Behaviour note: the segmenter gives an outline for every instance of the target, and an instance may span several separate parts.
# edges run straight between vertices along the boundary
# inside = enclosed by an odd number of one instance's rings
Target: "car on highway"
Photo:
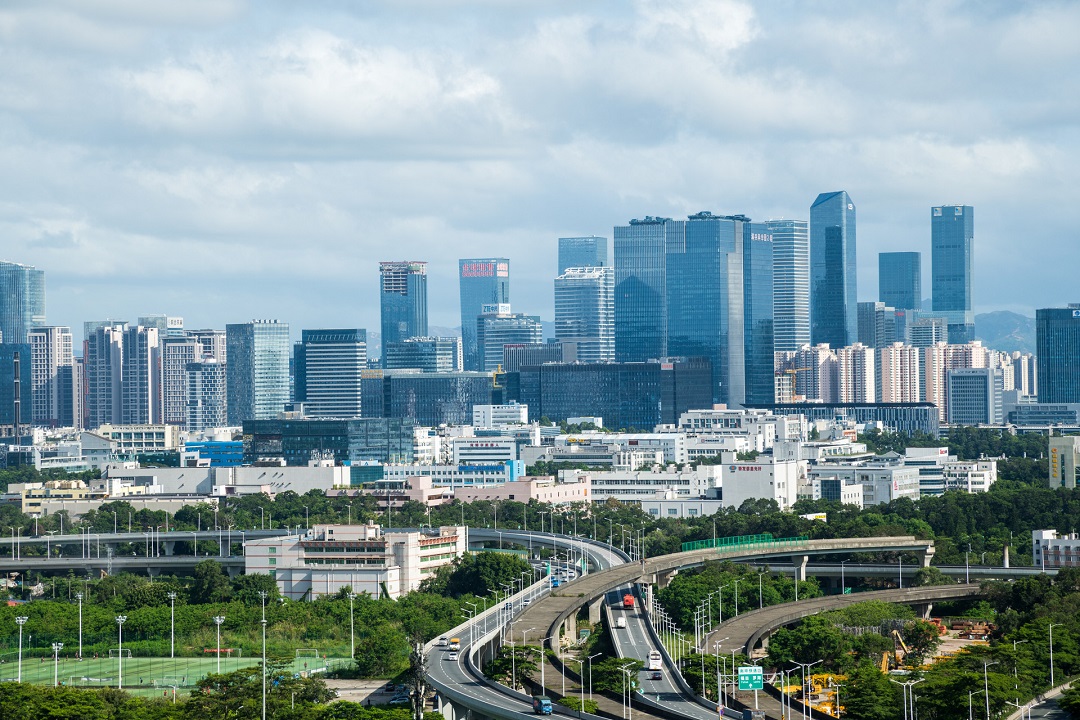
[[[455,661],[455,662],[459,660],[459,651],[452,651],[447,654],[447,660],[451,661]]]
[[[658,681],[663,679],[662,672],[658,671],[653,671],[650,676],[650,680]]]

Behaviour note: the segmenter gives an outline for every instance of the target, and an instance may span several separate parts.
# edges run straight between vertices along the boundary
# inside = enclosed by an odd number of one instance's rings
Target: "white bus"
[[[656,650],[648,652],[647,669],[651,671],[656,670],[662,670],[662,658],[660,652]]]

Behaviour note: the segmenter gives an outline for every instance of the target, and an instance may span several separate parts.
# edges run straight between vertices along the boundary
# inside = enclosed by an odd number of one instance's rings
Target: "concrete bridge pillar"
[[[794,556],[790,559],[795,570],[795,579],[798,581],[806,581],[807,577],[806,570],[809,559],[807,555],[803,555],[799,556]]]
[[[174,555],[175,541],[163,541],[162,545],[165,555],[170,557]]]
[[[239,566],[231,564],[227,566],[227,573],[230,578],[234,578],[242,573],[244,568]]]
[[[148,565],[147,570],[148,575],[152,580],[157,577],[160,576],[162,571],[161,568]]]
[[[934,554],[935,550],[932,544],[925,550],[921,559],[922,561],[922,567],[926,568],[930,567],[932,558]]]
[[[601,619],[601,613],[603,602],[602,596],[588,605],[589,611],[589,622],[594,625],[599,623]]]
[[[669,585],[673,577],[678,574],[678,568],[667,571],[663,571],[657,572],[656,579],[656,583],[659,588],[664,588]]]
[[[912,606],[913,610],[918,614],[921,619],[928,620],[931,616],[933,605],[932,601],[920,604],[916,604]]]
[[[564,637],[572,638],[572,641],[576,641],[577,637],[577,622],[576,613],[573,613],[567,617],[563,624],[563,633]],[[560,639],[557,637],[551,640],[553,649],[557,651],[560,646]]]

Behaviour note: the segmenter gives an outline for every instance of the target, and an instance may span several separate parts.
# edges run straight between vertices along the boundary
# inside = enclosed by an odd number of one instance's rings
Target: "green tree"
[[[901,698],[896,686],[872,664],[869,660],[860,662],[850,671],[842,689],[840,701],[844,708],[844,716],[856,720],[897,720],[900,716]]]
[[[193,574],[194,578],[190,591],[191,602],[197,604],[215,602],[221,602],[227,600],[231,594],[231,586],[228,578],[217,561],[213,560],[206,560],[196,563]]]
[[[408,667],[409,647],[407,638],[398,626],[388,623],[384,623],[368,628],[359,634],[356,640],[356,652],[354,657],[359,674],[363,677],[387,677],[399,674]]]

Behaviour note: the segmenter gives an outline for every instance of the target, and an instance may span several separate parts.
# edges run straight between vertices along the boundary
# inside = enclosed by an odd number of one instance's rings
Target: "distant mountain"
[[[981,340],[986,347],[1001,351],[1016,351],[1034,353],[1036,346],[1036,338],[1035,319],[1008,311],[997,311],[975,315],[975,329],[976,339]]]

